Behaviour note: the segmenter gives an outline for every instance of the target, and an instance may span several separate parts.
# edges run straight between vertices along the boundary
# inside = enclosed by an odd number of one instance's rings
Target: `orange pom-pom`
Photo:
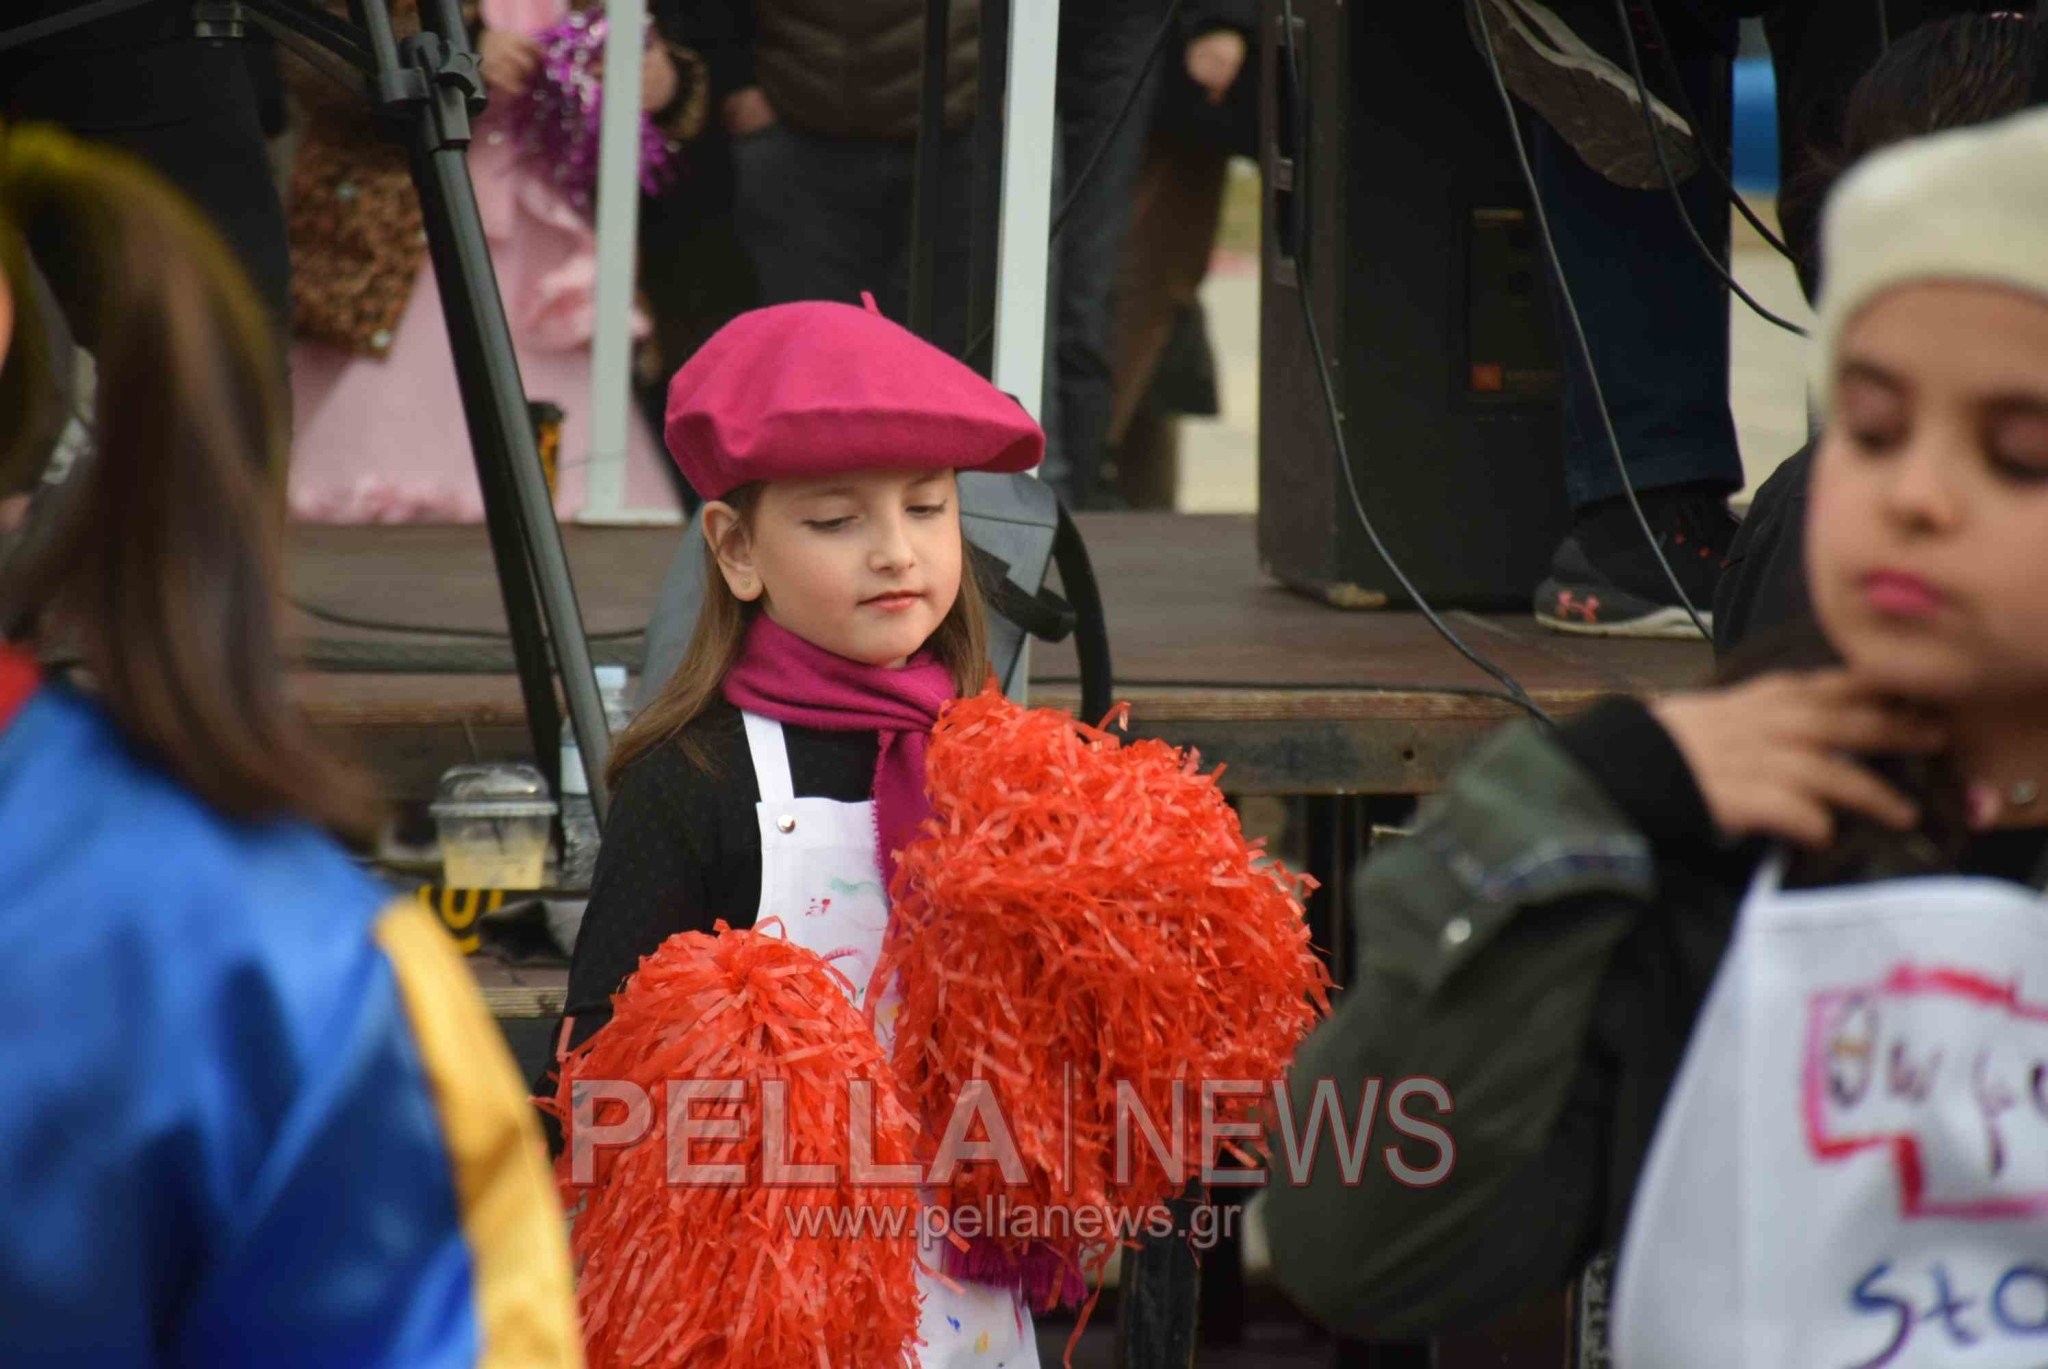
[[[1126,743],[1050,709],[1021,709],[991,688],[942,714],[927,757],[934,820],[902,853],[892,881],[892,926],[875,982],[900,972],[902,997],[893,1052],[896,1072],[930,1134],[941,1132],[965,1082],[986,1078],[1025,1166],[1025,1187],[1009,1186],[995,1165],[963,1166],[953,1178],[952,1203],[988,1206],[1001,1193],[1010,1205],[1142,1213],[1200,1174],[1203,1082],[1279,1080],[1296,1048],[1328,1008],[1329,976],[1311,946],[1300,899],[1314,882],[1266,860],[1197,758],[1152,739]],[[1128,1118],[1130,1182],[1116,1180],[1120,1083],[1186,1163],[1178,1183]],[[1105,1262],[1116,1247],[1060,1237],[1050,1216],[1038,1228],[1072,1259]],[[1217,1097],[1215,1117],[1251,1122],[1263,1104],[1248,1091]],[[996,1243],[1022,1263],[1034,1240],[996,1233]]]
[[[915,1281],[917,1188],[852,1183],[851,1113],[872,1114],[872,1146],[863,1157],[879,1165],[911,1163],[916,1129],[873,1031],[848,998],[846,978],[811,951],[761,931],[732,931],[720,922],[717,935],[680,933],[644,960],[616,1000],[612,1021],[563,1062],[561,1084],[548,1109],[563,1120],[566,1144],[557,1172],[570,1213],[588,1360],[593,1367],[711,1365],[734,1369],[904,1365],[916,1340],[921,1298]],[[647,1129],[638,1143],[597,1149],[595,1128],[578,1147],[572,1091],[578,1080],[596,1084],[595,1097],[617,1092],[607,1080],[630,1084],[648,1100]],[[690,1116],[713,1123],[736,1119],[735,1139],[668,1141],[669,1087],[684,1080],[740,1081],[739,1097],[691,1102]],[[763,1183],[765,1148],[784,1164],[833,1166],[833,1178],[819,1187]],[[671,1153],[678,1164],[743,1166],[741,1181],[691,1185],[670,1180]],[[584,1125],[615,1126],[632,1104],[597,1102]],[[769,1080],[783,1080],[786,1119],[763,1118]]]

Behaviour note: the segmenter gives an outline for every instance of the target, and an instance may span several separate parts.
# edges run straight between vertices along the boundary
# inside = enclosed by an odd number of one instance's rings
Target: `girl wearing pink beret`
[[[707,550],[707,595],[683,664],[616,744],[610,774],[616,793],[572,967],[562,1044],[571,1049],[607,1023],[612,997],[643,959],[674,934],[777,917],[790,939],[831,957],[853,986],[867,986],[888,923],[887,876],[897,852],[926,815],[925,746],[942,704],[982,688],[988,677],[983,602],[965,558],[955,473],[1026,471],[1040,460],[1044,436],[1026,412],[976,373],[870,309],[815,301],[758,310],[728,324],[671,381],[665,427],[668,448],[699,495]],[[931,1281],[922,1275],[921,1364],[1037,1365],[1026,1299],[1016,1286]],[[885,1003],[875,1021],[886,1042],[893,1019]]]

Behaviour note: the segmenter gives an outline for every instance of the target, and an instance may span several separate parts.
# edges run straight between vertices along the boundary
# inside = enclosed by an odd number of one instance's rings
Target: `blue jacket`
[[[505,1050],[447,936],[417,904],[397,903],[323,835],[299,823],[238,824],[218,817],[130,747],[95,704],[46,684],[0,727],[0,1043],[11,1079],[0,1121],[0,1360],[10,1364],[446,1366],[580,1364],[565,1232],[530,1109]]]

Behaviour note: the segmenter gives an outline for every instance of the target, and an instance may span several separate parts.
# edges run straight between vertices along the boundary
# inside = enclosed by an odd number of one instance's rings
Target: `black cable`
[[[1705,126],[1691,100],[1655,6],[1652,2],[1642,7],[1657,42],[1667,76],[1680,102],[1680,111],[1695,132],[1702,161],[1714,174],[1723,187],[1731,204],[1763,239],[1771,247],[1785,259],[1796,264],[1796,259],[1786,243],[1758,217],[1732,181],[1732,173],[1713,153],[1704,137],[1698,136]]]
[[[1554,724],[1554,720],[1530,697],[1516,678],[1468,646],[1445,624],[1399,566],[1377,532],[1360,495],[1342,431],[1342,417],[1328,372],[1328,362],[1305,287],[1298,291],[1311,348],[1321,382],[1336,449],[1336,455],[1352,508],[1374,549],[1404,591],[1436,632],[1469,662],[1502,684],[1509,700],[1543,723]],[[1283,0],[1283,7],[1291,12],[1291,0]]]
[[[1119,691],[1131,689],[1184,689],[1222,692],[1227,691],[1251,690],[1280,693],[1315,693],[1380,695],[1409,694],[1436,696],[1443,695],[1496,701],[1522,708],[1528,706],[1505,691],[1491,688],[1419,682],[1411,684],[1363,683],[1320,683],[1297,681],[1191,679],[1170,677],[1122,677],[1116,681]],[[1079,675],[1033,675],[1032,685],[1080,685]]]
[[[510,641],[510,632],[497,629],[396,622],[362,618],[291,596],[287,598],[292,607],[314,619],[336,626],[394,634],[421,635],[490,641]],[[644,636],[644,629],[635,628],[585,633],[587,641],[622,641]]]
[[[1733,184],[1727,172],[1711,161],[1710,165],[1725,188],[1729,202],[1769,246],[1788,263],[1797,264],[1797,259],[1787,244],[1756,214],[1740,191]]]
[[[1337,462],[1354,512],[1378,556],[1434,630],[1467,661],[1504,686],[1508,700],[1545,724],[1555,723],[1511,674],[1470,648],[1446,625],[1403,571],[1382,540],[1360,496],[1343,430],[1343,422],[1320,333],[1309,297],[1310,262],[1307,236],[1296,247],[1298,284],[1296,291],[1325,404]],[[1300,100],[1305,89],[1298,68],[1294,41],[1295,22],[1292,0],[1282,0],[1283,20],[1288,38],[1283,49],[1293,93]],[[1300,165],[1309,161],[1305,118],[1295,117],[1294,126],[1303,141],[1297,160]]]
[[[1638,94],[1640,111],[1655,159],[1683,225],[1702,258],[1731,291],[1763,319],[1801,338],[1809,336],[1806,330],[1772,312],[1750,295],[1721,261],[1719,255],[1705,242],[1684,202],[1678,183],[1665,155],[1660,134],[1650,107],[1651,101],[1638,48],[1628,14],[1627,0],[1613,0],[1629,57]],[[1704,132],[1695,122],[1695,139],[1704,142]]]
[[[1490,29],[1485,16],[1485,0],[1467,0],[1479,31],[1488,68],[1509,125],[1515,153],[1527,187],[1543,244],[1579,350],[1627,501],[1661,569],[1700,634],[1710,642],[1713,636],[1683,589],[1643,511],[1632,484],[1592,356],[1587,334],[1564,272],[1533,168],[1529,161],[1520,123],[1493,48]]]
[[[1152,39],[1144,59],[1126,91],[1117,113],[1053,215],[1049,232],[1049,246],[1057,243],[1069,213],[1109,151],[1145,87],[1145,83],[1176,25],[1185,0],[1171,0],[1164,20]],[[962,359],[971,366],[979,366],[983,349],[993,341],[994,323],[989,323],[965,349]]]

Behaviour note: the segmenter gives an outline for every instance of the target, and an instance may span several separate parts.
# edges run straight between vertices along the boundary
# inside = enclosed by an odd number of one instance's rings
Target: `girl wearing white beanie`
[[[1914,718],[1968,793],[1975,827],[2035,853],[2024,879],[1944,872],[1790,889],[1781,858],[1767,855],[1753,880],[1664,1111],[1632,1207],[1619,1271],[1618,1346],[1623,1364],[1867,1365],[1906,1364],[2039,1365],[2048,1355],[2048,912],[2042,786],[2048,779],[2048,113],[1906,143],[1864,163],[1834,193],[1826,213],[1814,387],[1827,416],[1809,503],[1807,565],[1818,625],[1843,668],[1666,701],[1656,708],[1722,830],[1813,843],[1826,808],[1858,810],[1906,828],[1922,825],[1911,801],[1840,754],[1892,748],[1839,731],[1783,734],[1779,717],[1754,711],[1765,690],[1790,689],[1811,709]]]
[[[1456,1158],[1425,1188],[1380,1167],[1323,1163],[1266,1189],[1274,1277],[1304,1308],[1354,1335],[1413,1335],[1484,1323],[1572,1280],[1596,1252],[1617,1247],[1614,1356],[1621,1366],[2037,1366],[2048,1362],[2048,826],[2048,112],[1906,143],[1867,159],[1839,186],[1827,210],[1815,386],[1828,418],[1810,493],[1807,566],[1818,622],[1810,653],[1738,682],[1652,701],[1608,700],[1557,728],[1506,727],[1420,812],[1413,836],[1368,861],[1353,890],[1359,959],[1339,1009],[1303,1048],[1291,1073],[1291,1135],[1314,1134],[1321,1081],[1336,1082],[1348,1117],[1375,1081],[1430,1078]]]

